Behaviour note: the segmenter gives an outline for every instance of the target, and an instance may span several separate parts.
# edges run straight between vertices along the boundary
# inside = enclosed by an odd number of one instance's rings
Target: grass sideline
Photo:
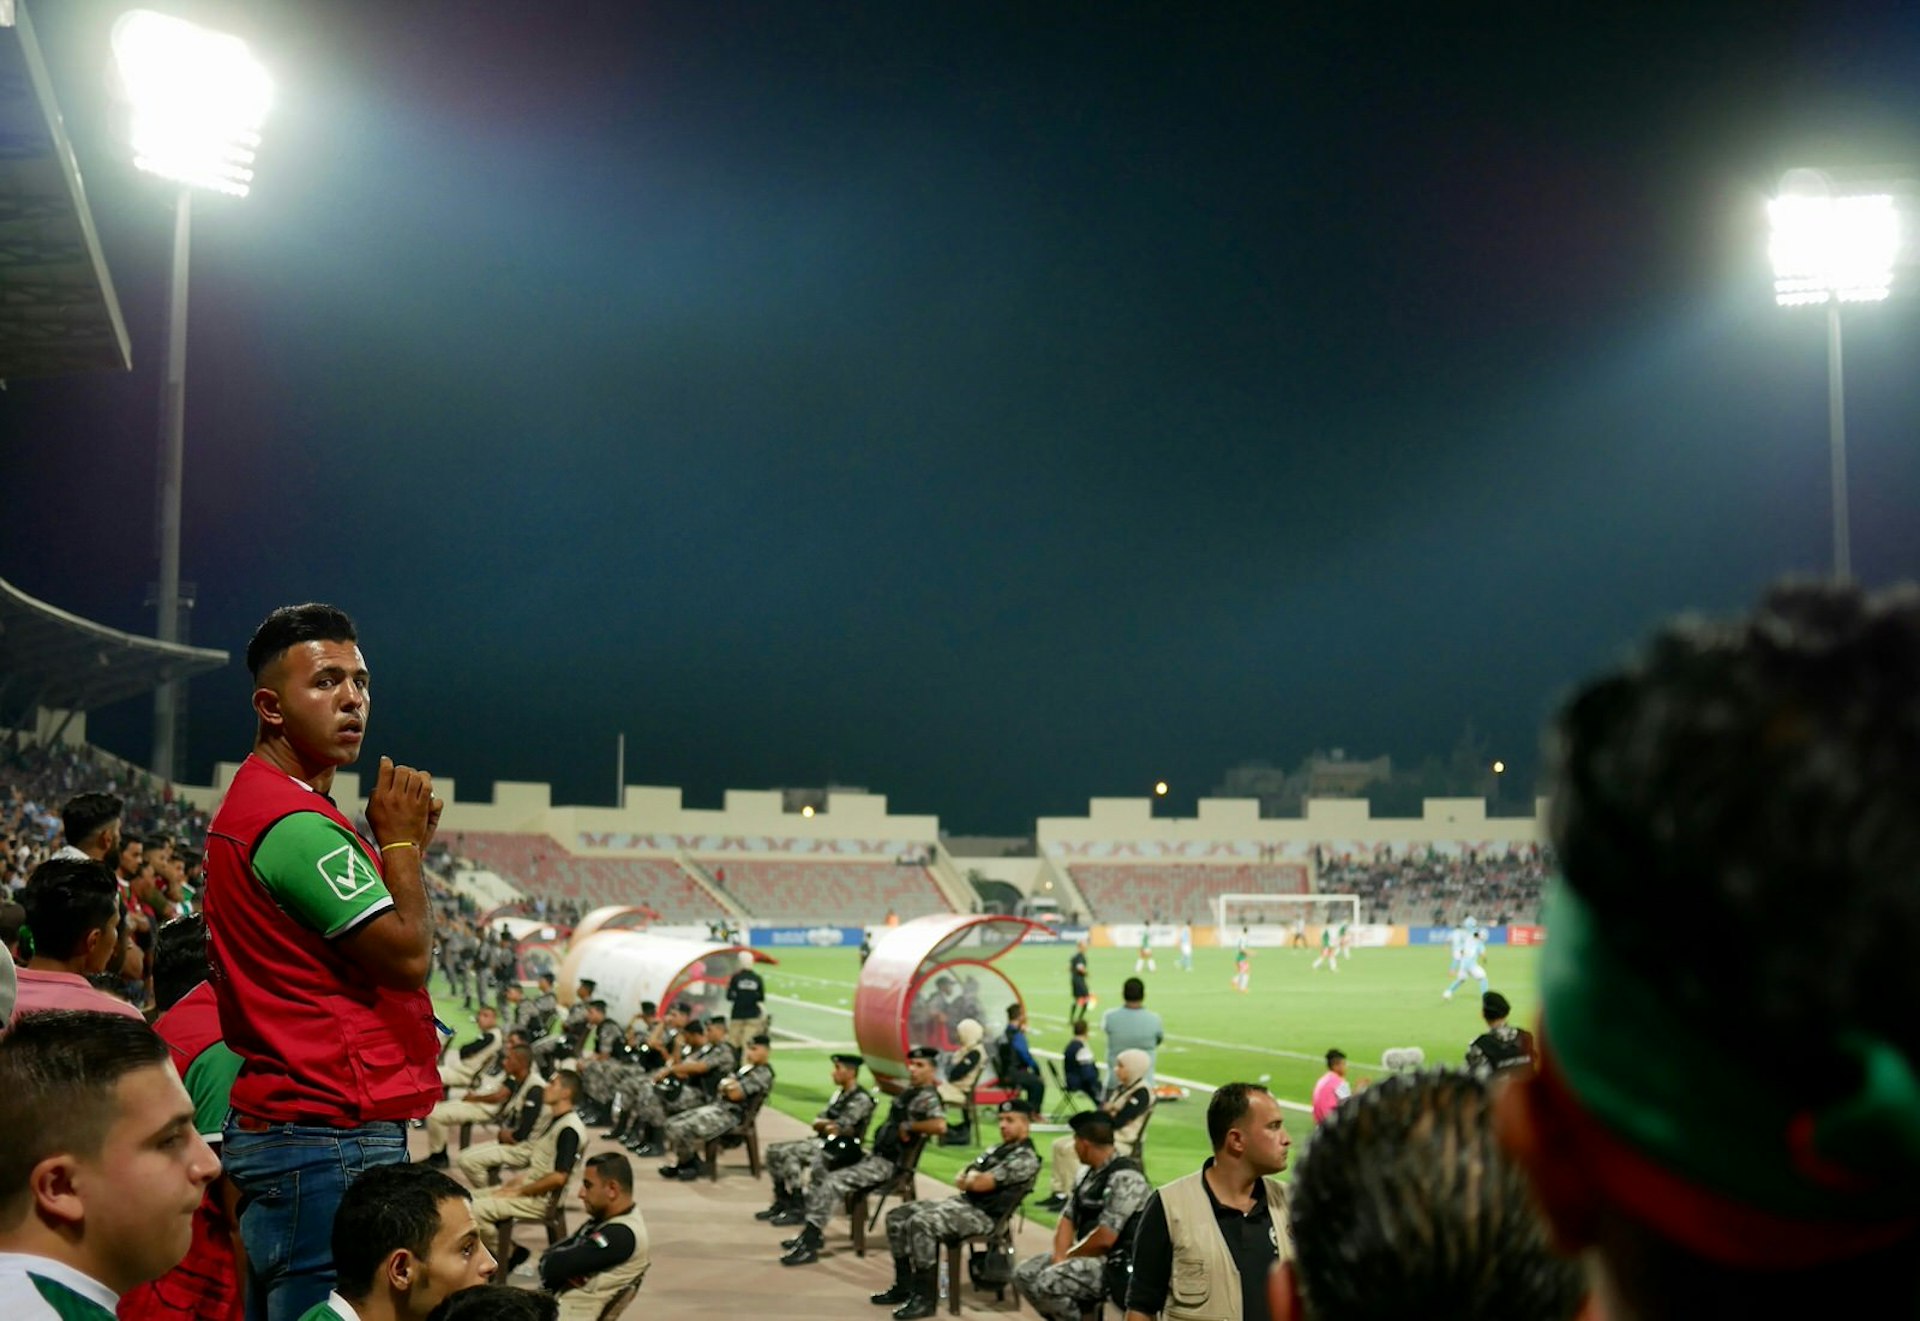
[[[1197,948],[1192,972],[1180,971],[1174,950],[1157,951],[1158,969],[1146,974],[1147,1006],[1162,1014],[1168,1033],[1156,1064],[1161,1079],[1196,1083],[1186,1101],[1162,1104],[1147,1134],[1148,1172],[1156,1186],[1198,1168],[1211,1149],[1204,1128],[1209,1089],[1230,1081],[1263,1081],[1285,1105],[1296,1148],[1312,1127],[1305,1109],[1329,1047],[1346,1051],[1355,1083],[1381,1074],[1380,1054],[1389,1047],[1420,1046],[1430,1064],[1457,1064],[1481,1026],[1477,985],[1469,983],[1449,1002],[1440,997],[1447,980],[1447,954],[1440,948],[1358,949],[1337,974],[1311,970],[1312,950],[1261,949],[1254,952],[1250,993],[1231,989],[1232,951]],[[852,1047],[851,1005],[859,961],[852,950],[778,950],[779,964],[765,969],[774,1023],[775,1108],[808,1121],[824,1106],[830,1091],[827,1053]],[[1030,1016],[1030,1039],[1037,1054],[1057,1056],[1068,1039],[1067,946],[1018,947],[997,965],[1021,992]],[[1518,1024],[1535,1018],[1537,949],[1496,946],[1486,958],[1492,986],[1512,1000]],[[1096,949],[1089,951],[1091,980],[1100,1002],[1090,1016],[1094,1054],[1106,1065],[1100,1018],[1120,1003],[1120,984],[1133,973],[1134,950]],[[924,1156],[921,1171],[946,1183],[976,1154],[975,1148],[940,1147]],[[436,976],[433,990],[440,1017],[464,1040],[474,1033],[471,1016]],[[1005,990],[989,978],[984,983],[992,1033],[1004,1022]],[[1037,1131],[1033,1137],[1044,1158],[1058,1132]],[[981,1141],[998,1141],[989,1122]],[[1055,1218],[1035,1211],[1032,1218],[1049,1225]]]

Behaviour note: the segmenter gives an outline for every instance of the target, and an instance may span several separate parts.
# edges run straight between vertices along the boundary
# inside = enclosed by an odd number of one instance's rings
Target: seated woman
[[[936,1089],[941,1100],[945,1105],[965,1107],[970,1098],[971,1090],[986,1064],[986,1053],[981,1044],[985,1031],[977,1020],[968,1017],[957,1024],[958,1045],[948,1061]],[[970,1115],[965,1115],[958,1126],[950,1126],[941,1139],[942,1145],[965,1145],[971,1141]]]

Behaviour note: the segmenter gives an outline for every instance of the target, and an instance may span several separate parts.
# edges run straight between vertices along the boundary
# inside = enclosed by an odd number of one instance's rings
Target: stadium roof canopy
[[[129,339],[88,207],[74,155],[22,0],[0,0],[0,382],[30,377],[102,369],[126,370],[130,365]]]
[[[82,712],[150,692],[162,683],[209,672],[227,665],[229,653],[134,636],[78,617],[32,598],[6,581],[0,579],[0,714],[15,719],[39,707]]]

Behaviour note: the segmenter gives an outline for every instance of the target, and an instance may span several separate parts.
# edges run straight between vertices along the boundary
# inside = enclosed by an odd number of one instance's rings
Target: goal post
[[[1310,927],[1347,922],[1357,927],[1360,923],[1360,897],[1353,894],[1318,894],[1229,893],[1216,896],[1213,903],[1220,945],[1231,945],[1242,927],[1248,928],[1250,934],[1258,930],[1290,930],[1296,920],[1303,920]]]

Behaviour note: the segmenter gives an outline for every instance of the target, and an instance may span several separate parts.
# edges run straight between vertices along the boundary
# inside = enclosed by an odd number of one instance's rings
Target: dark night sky
[[[1738,609],[1775,576],[1828,563],[1824,321],[1771,307],[1761,206],[1787,166],[1920,163],[1920,19],[1853,4],[1593,6],[1583,22],[1543,7],[679,4],[213,1],[158,6],[245,34],[281,84],[252,198],[202,202],[195,227],[184,573],[201,585],[194,640],[236,652],[272,605],[329,598],[357,615],[380,699],[370,746],[482,790],[494,777],[551,780],[561,801],[611,802],[614,731],[627,730],[630,781],[682,785],[700,806],[729,786],[862,783],[959,831],[1012,831],[1167,777],[1181,811],[1244,757],[1290,762],[1317,746],[1411,759],[1448,750],[1468,720],[1529,777],[1541,722],[1565,688],[1675,609]],[[114,146],[104,84],[112,4],[66,0],[34,6],[138,359],[133,374],[17,383],[0,399],[0,576],[104,623],[150,632],[156,413],[169,223],[165,187],[134,175]],[[1920,298],[1851,313],[1847,365],[1856,572],[1880,584],[1920,568]],[[249,746],[245,674],[239,666],[194,683],[189,778]],[[95,741],[143,759],[150,707],[135,701],[93,715]]]

